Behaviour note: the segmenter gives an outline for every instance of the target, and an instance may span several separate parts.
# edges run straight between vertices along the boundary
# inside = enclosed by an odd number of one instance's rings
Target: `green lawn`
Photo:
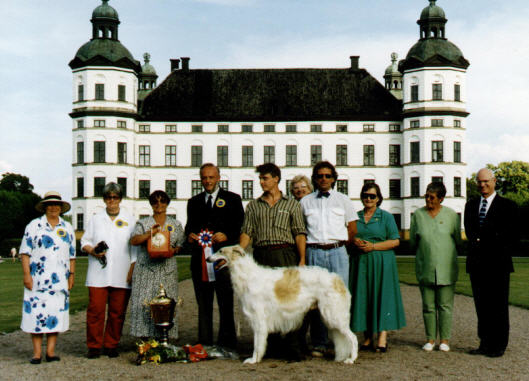
[[[2,291],[0,294],[0,332],[10,332],[18,329],[20,325],[21,317],[23,290],[22,270],[20,262],[12,263],[10,259],[0,264],[0,283],[2,286]],[[84,286],[86,277],[87,263],[87,257],[79,257],[76,262],[76,274],[75,285],[71,292],[70,309],[71,313],[86,309],[88,302],[88,289]],[[190,258],[181,258],[177,257],[178,265],[178,272],[179,280],[184,280],[190,278],[190,273],[189,264]]]
[[[515,272],[511,274],[510,287],[510,296],[509,300],[510,304],[529,309],[529,294],[527,291],[527,286],[529,283],[529,258],[515,258],[514,261]],[[416,279],[415,272],[415,258],[401,258],[397,257],[400,281],[407,284],[414,285],[418,284]],[[472,294],[469,277],[465,270],[465,258],[458,258],[459,266],[459,279],[456,285],[456,293],[472,296]]]
[[[22,272],[20,262],[13,263],[9,260],[0,265],[0,283],[3,288],[0,294],[0,332],[10,332],[16,330],[20,325],[23,289],[22,282]],[[526,290],[529,279],[529,258],[519,258],[514,260],[515,272],[511,276],[510,303],[525,308],[529,309],[529,294]],[[88,258],[82,257],[77,259],[76,270],[76,284],[71,293],[70,309],[72,313],[86,309],[88,301],[88,294],[87,289],[84,285]],[[397,260],[401,282],[412,285],[417,285],[414,266],[415,259],[398,257]],[[465,259],[460,257],[459,262],[460,271],[459,279],[456,285],[456,293],[472,296],[468,275],[465,271]],[[179,280],[190,279],[189,258],[177,258],[178,266]]]

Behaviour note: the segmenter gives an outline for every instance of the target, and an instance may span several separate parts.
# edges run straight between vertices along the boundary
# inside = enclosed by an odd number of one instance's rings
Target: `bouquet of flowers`
[[[137,366],[150,362],[157,364],[169,362],[189,362],[188,357],[185,351],[181,348],[171,345],[163,346],[153,339],[146,341],[141,341],[136,344],[138,355],[136,361]]]

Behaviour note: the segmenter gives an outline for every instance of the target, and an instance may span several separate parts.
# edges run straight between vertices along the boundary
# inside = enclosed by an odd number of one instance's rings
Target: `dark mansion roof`
[[[365,69],[204,69],[188,70],[182,69],[173,71],[164,81],[145,98],[140,109],[140,119],[148,121],[304,121],[335,120],[340,121],[401,120],[402,103],[394,97],[374,78]]]

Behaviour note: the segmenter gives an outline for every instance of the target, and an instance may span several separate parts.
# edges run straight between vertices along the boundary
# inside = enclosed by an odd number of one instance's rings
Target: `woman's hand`
[[[74,284],[74,273],[70,273],[69,277],[68,278],[68,290],[71,290],[73,288]]]
[[[32,290],[33,284],[33,280],[31,276],[32,275],[26,274],[28,275],[24,275],[23,281],[25,288],[29,289],[27,290]]]
[[[358,238],[354,238],[354,243],[357,248],[363,252],[366,253],[374,250],[374,243],[363,240]]]
[[[161,232],[161,226],[158,224],[156,224],[152,226],[150,230],[150,235],[154,235],[158,233],[159,232]]]

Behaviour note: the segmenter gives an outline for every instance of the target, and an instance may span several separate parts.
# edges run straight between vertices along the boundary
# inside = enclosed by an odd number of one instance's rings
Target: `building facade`
[[[70,115],[73,123],[73,196],[72,208],[74,228],[83,231],[85,220],[105,206],[100,196],[105,183],[113,181],[123,185],[126,194],[122,205],[138,217],[152,213],[146,197],[154,190],[164,189],[173,199],[167,210],[185,224],[187,199],[202,190],[198,170],[201,164],[211,161],[221,169],[221,186],[239,194],[247,202],[261,194],[255,166],[265,162],[275,162],[282,170],[281,189],[286,192],[291,178],[300,173],[310,176],[312,166],[318,161],[327,160],[336,165],[339,175],[336,189],[347,194],[360,209],[359,191],[365,182],[373,181],[379,184],[385,199],[383,207],[394,215],[399,226],[407,231],[414,210],[425,205],[422,196],[430,181],[444,181],[448,191],[444,203],[461,214],[464,208],[466,171],[463,157],[466,123],[466,70],[469,64],[459,49],[445,38],[446,15],[434,0],[423,10],[419,20],[420,39],[399,63],[396,54],[391,55],[392,62],[384,74],[385,84],[381,84],[359,65],[359,57],[353,55],[347,68],[301,69],[191,69],[189,58],[171,59],[171,74],[158,86],[156,73],[146,53],[143,67],[118,40],[119,14],[104,0],[92,13],[93,34],[91,40],[80,48],[70,63],[73,75],[73,107]]]

